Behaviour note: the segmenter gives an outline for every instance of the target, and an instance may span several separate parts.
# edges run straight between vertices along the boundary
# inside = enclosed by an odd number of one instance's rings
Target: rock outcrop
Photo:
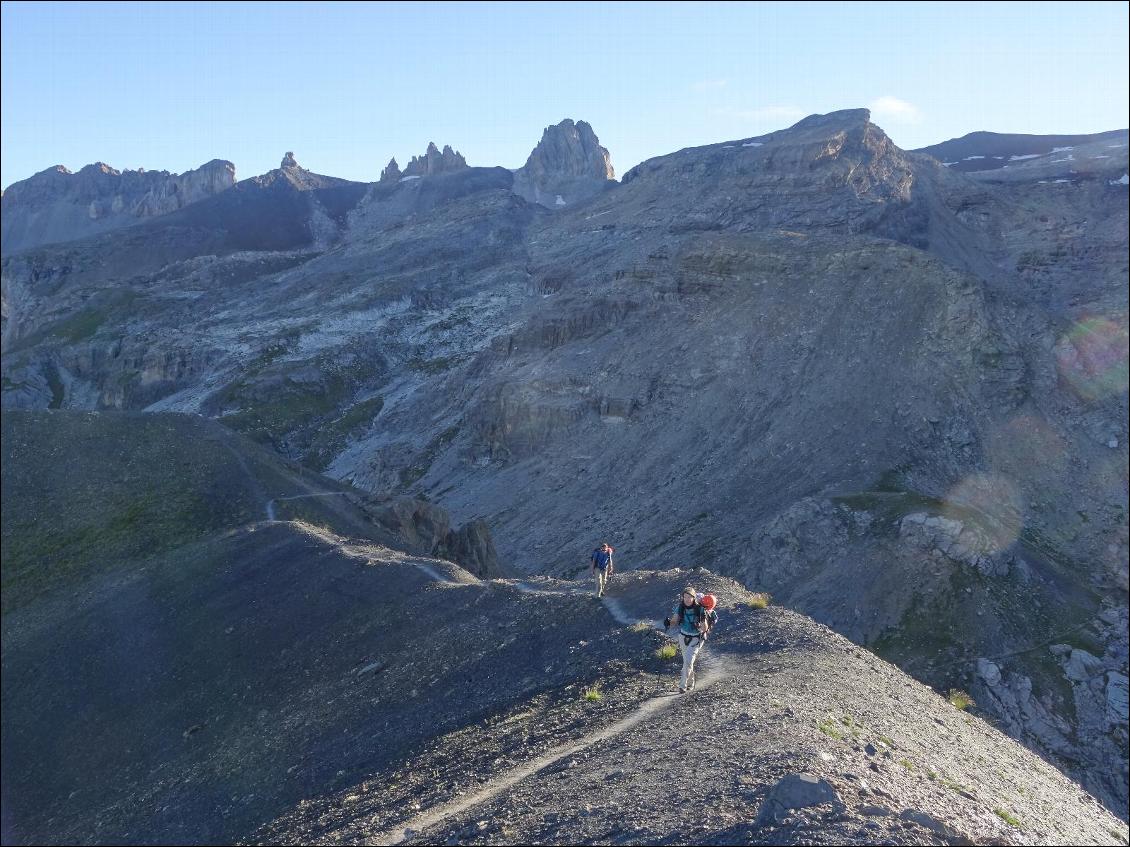
[[[213,160],[196,169],[177,174],[161,171],[130,170],[119,171],[99,161],[73,174],[63,166],[55,166],[7,188],[2,197],[2,253],[6,255],[43,244],[74,240],[167,214],[228,189],[235,183],[235,169],[232,162]]]
[[[434,143],[429,143],[426,152],[421,156],[414,156],[404,170],[402,178],[411,177],[422,177],[453,172],[466,169],[468,165],[462,154],[454,150],[448,145],[444,146],[442,152],[438,149]]]
[[[381,172],[379,181],[382,183],[389,183],[396,182],[401,178],[402,174],[396,159],[393,157]]]
[[[426,502],[409,498],[398,498],[374,515],[380,525],[398,534],[410,551],[424,555],[450,559],[480,578],[498,577],[502,575],[489,527],[481,520],[473,521],[455,530],[450,526],[450,517],[446,511]]]
[[[515,173],[514,191],[526,199],[550,208],[561,208],[589,198],[606,189],[616,179],[608,150],[600,145],[597,137],[588,122],[566,119],[555,125],[546,127],[538,144],[531,153],[525,165]]]

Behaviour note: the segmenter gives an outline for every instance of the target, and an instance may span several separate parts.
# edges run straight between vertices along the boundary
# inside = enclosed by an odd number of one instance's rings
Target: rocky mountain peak
[[[403,172],[403,176],[428,176],[466,169],[468,165],[462,154],[452,149],[450,145],[445,145],[441,152],[433,142],[429,142],[427,149],[423,156],[414,156]]]
[[[541,139],[528,158],[526,164],[515,173],[515,192],[529,200],[551,208],[560,208],[590,197],[603,190],[615,177],[609,151],[601,145],[591,126],[583,120],[575,121],[567,118],[557,124],[545,128]]]
[[[395,182],[399,180],[402,176],[401,171],[394,156],[382,171],[380,177],[380,182],[384,183]]]
[[[300,167],[296,160],[293,152],[289,151],[285,153],[285,154],[279,167],[284,169],[289,168],[296,168]]]
[[[603,180],[615,179],[615,174],[608,150],[600,145],[597,137],[591,126],[583,120],[575,122],[567,118],[557,124],[545,128],[541,139],[528,158],[524,169],[534,180],[551,176],[586,177]]]
[[[840,128],[844,129],[869,124],[871,115],[868,108],[858,108],[834,111],[826,114],[814,114],[804,118],[792,126],[789,131],[820,128]]]

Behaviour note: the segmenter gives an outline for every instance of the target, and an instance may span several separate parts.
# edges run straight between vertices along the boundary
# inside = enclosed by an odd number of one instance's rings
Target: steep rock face
[[[597,137],[589,124],[582,120],[575,123],[572,119],[565,119],[558,124],[545,128],[542,138],[531,153],[525,165],[516,172],[514,191],[526,199],[551,208],[559,208],[587,199],[604,190],[616,178],[608,150],[601,146]]]
[[[466,169],[468,166],[462,154],[452,149],[449,145],[445,145],[441,153],[434,143],[429,143],[426,152],[421,156],[414,156],[403,172],[403,177],[421,177],[453,172]]]
[[[446,511],[428,503],[407,498],[400,498],[383,507],[375,516],[378,523],[396,533],[410,552],[447,559],[455,562],[472,574],[484,579],[502,576],[489,527],[481,520],[471,522],[457,529],[450,527],[450,517]]]
[[[171,174],[165,171],[118,171],[102,163],[88,165],[75,174],[59,165],[8,187],[2,197],[2,250],[5,255],[47,243],[67,241],[110,230],[169,213],[228,189],[235,183],[235,169],[231,162],[215,159],[196,169],[180,174]]]

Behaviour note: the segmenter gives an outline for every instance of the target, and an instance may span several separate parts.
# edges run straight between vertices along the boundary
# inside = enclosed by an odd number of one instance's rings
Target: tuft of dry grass
[[[948,702],[960,710],[964,710],[970,706],[976,705],[972,697],[967,692],[954,688],[949,690],[947,697]]]
[[[751,594],[749,599],[744,602],[751,607],[757,609],[763,609],[772,603],[772,598],[770,594],[766,592],[756,592]]]

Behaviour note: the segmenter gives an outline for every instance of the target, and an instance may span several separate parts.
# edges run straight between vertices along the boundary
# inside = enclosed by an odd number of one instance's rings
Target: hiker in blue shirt
[[[675,622],[679,628],[676,634],[676,641],[682,653],[683,665],[679,688],[681,694],[693,689],[695,684],[694,664],[698,654],[710,630],[717,621],[717,613],[713,610],[714,600],[713,595],[703,595],[702,600],[709,598],[709,606],[701,601],[692,585],[684,589],[681,600],[672,611],[671,615],[664,620],[666,630]]]
[[[612,558],[613,549],[607,542],[602,542],[592,553],[590,557],[590,572],[595,576],[597,584],[597,598],[603,597],[605,588],[614,569]]]

